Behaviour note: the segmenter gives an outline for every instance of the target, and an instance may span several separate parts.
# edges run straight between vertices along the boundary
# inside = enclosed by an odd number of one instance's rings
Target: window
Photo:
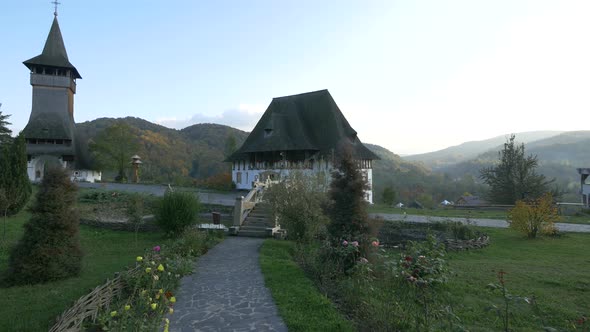
[[[265,130],[264,128],[264,137],[267,138],[271,136],[272,135],[272,131],[274,131],[270,128],[266,128]]]
[[[241,184],[242,182],[242,174],[241,172],[237,172],[236,175],[236,183]]]

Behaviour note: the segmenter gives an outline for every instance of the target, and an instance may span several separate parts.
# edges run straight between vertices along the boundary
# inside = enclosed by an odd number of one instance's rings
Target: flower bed
[[[149,250],[142,256],[136,257],[134,265],[103,285],[96,288],[90,293],[79,299],[73,306],[58,317],[57,322],[49,331],[79,331],[83,329],[88,331],[125,330],[155,331],[163,328],[167,332],[168,320],[165,316],[173,313],[173,306],[175,302],[174,291],[183,276],[192,273],[194,259],[204,253],[221,239],[216,234],[194,230],[188,230],[180,238],[168,246],[156,246]]]
[[[403,247],[410,241],[425,241],[429,235],[434,236],[437,242],[446,244],[448,250],[481,249],[489,244],[489,237],[485,235],[473,230],[471,226],[456,222],[449,221],[445,222],[423,223],[417,223],[397,221],[385,221],[379,232],[379,237],[383,246],[388,247],[395,247],[399,246]]]

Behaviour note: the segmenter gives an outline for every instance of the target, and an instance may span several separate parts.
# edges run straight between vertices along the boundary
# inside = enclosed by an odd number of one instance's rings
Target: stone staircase
[[[247,237],[271,237],[273,232],[275,225],[271,217],[271,209],[268,203],[262,202],[256,204],[254,208],[250,212],[240,227],[237,235]]]

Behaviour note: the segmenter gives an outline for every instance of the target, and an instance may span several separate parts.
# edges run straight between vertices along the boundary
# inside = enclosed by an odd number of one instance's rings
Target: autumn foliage
[[[517,201],[515,207],[509,211],[508,217],[510,224],[510,228],[517,230],[525,234],[530,238],[535,238],[539,233],[547,235],[554,234],[556,231],[555,224],[560,218],[556,207],[553,202],[553,196],[549,193],[547,193],[536,199],[525,201],[521,200]]]

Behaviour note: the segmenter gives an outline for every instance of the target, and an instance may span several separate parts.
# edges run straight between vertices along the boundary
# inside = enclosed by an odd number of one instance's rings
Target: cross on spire
[[[58,16],[57,9],[58,5],[61,4],[61,3],[56,0],[55,0],[50,3],[54,4],[54,16],[58,17],[56,16]]]

